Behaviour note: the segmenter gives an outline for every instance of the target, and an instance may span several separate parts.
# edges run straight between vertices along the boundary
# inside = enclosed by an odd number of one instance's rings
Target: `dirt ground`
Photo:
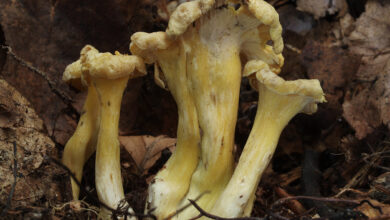
[[[283,131],[275,154],[264,174],[258,187],[252,216],[265,219],[390,219],[390,137],[388,133],[390,125],[390,0],[268,0],[279,12],[285,46],[283,53],[285,62],[281,75],[284,79],[319,79],[326,95],[327,102],[319,105],[317,113],[310,115],[297,115]],[[81,48],[88,43],[103,51],[129,53],[130,36],[137,31],[152,32],[165,30],[168,21],[164,14],[167,10],[168,0],[115,0],[111,1],[97,0],[1,0],[0,6],[0,219],[96,219],[99,205],[94,184],[94,156],[90,158],[84,169],[81,194],[82,202],[78,204],[70,202],[72,198],[68,171],[55,162],[61,158],[64,146],[75,130],[86,94],[62,82],[62,73],[67,65],[78,59]],[[148,66],[148,76],[133,80],[128,84],[122,103],[120,124],[121,166],[126,198],[137,213],[143,213],[148,183],[168,159],[175,146],[177,121],[176,105],[169,92],[157,86],[153,78],[153,66]],[[242,79],[238,119],[236,127],[236,158],[238,159],[253,124],[257,106],[257,92],[251,88],[247,79]]]

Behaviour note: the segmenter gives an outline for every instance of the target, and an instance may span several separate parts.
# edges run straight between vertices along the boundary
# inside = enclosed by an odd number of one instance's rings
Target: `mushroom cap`
[[[81,64],[80,60],[78,60],[70,64],[66,67],[64,72],[63,75],[62,80],[66,82],[67,82],[74,79],[80,79],[81,77]]]
[[[70,84],[74,87],[80,90],[84,89],[83,88],[82,81],[81,82],[82,68],[81,61],[79,60],[76,61],[70,64],[66,67],[62,77],[62,80]]]
[[[151,63],[155,62],[156,57],[153,51],[158,50],[162,50],[166,49],[172,44],[173,40],[169,38],[169,36],[165,33],[167,32],[155,32],[151,33],[141,32],[137,32],[131,36],[131,40],[130,49],[132,53],[137,55],[143,57],[146,63]]]
[[[171,15],[166,32],[170,37],[175,37],[183,34],[187,30],[188,26],[205,14],[215,5],[215,0],[196,0],[184,3],[179,5],[176,9]]]
[[[282,28],[279,21],[279,17],[276,11],[273,7],[263,0],[248,0],[243,2],[234,0],[196,0],[180,4],[172,14],[166,32],[158,32],[152,33],[138,32],[132,35],[131,39],[130,50],[133,54],[141,56],[148,63],[157,63],[156,69],[160,64],[156,55],[162,50],[169,50],[180,42],[183,43],[185,48],[190,50],[191,46],[186,40],[189,36],[197,33],[201,42],[207,45],[211,53],[215,56],[223,56],[224,52],[230,48],[238,47],[240,59],[244,62],[252,60],[262,60],[269,65],[272,72],[279,73],[284,62],[284,59],[281,53],[283,49]],[[159,85],[164,85],[164,80],[159,78],[162,74],[157,70],[154,76]]]
[[[169,37],[176,37],[182,35],[193,22],[194,22],[210,11],[213,7],[215,8],[220,7],[225,4],[228,6],[233,6],[239,2],[232,0],[224,0],[220,1],[210,0],[195,0],[193,1],[184,3],[178,6],[172,14],[170,19],[168,25],[166,32]],[[275,9],[268,3],[262,0],[247,0],[244,4],[246,3],[249,10],[251,14],[255,17],[263,24],[269,27],[269,30],[268,30],[270,38],[273,42],[273,49],[276,54],[280,54],[283,50],[282,27],[279,21],[279,16]]]
[[[281,95],[291,96],[293,95],[305,97],[311,100],[303,109],[302,112],[307,114],[311,114],[317,111],[317,103],[321,103],[326,102],[325,96],[320,84],[319,80],[315,79],[301,79],[290,81],[286,81],[277,75],[273,73],[265,63],[261,61],[251,61],[247,63],[244,69],[244,75],[250,77],[252,86],[256,89],[258,89],[258,85],[262,84],[270,90]]]
[[[92,77],[110,79],[116,79],[128,76],[131,78],[134,78],[145,75],[147,72],[144,64],[143,59],[138,56],[132,55],[123,55],[116,51],[114,55],[108,52],[104,53],[99,53],[99,51],[90,45],[86,45],[81,51],[80,59],[82,68],[83,79],[89,82],[88,78]]]

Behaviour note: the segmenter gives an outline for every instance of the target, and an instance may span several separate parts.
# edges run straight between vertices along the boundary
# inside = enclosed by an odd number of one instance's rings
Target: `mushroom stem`
[[[187,73],[192,95],[195,101],[201,132],[201,156],[197,168],[192,177],[189,191],[186,196],[182,201],[182,205],[188,204],[188,199],[193,199],[205,192],[209,192],[201,197],[196,203],[205,210],[209,211],[227,184],[233,172],[234,161],[233,157],[234,135],[238,109],[239,91],[241,79],[241,63],[239,55],[239,45],[234,41],[237,39],[222,38],[218,49],[202,41],[194,28],[189,30],[184,34],[185,40],[185,44],[192,45],[190,50],[187,53]],[[188,219],[198,215],[198,211],[193,207],[189,207],[177,216],[180,219]],[[223,53],[217,50],[223,48]]]
[[[96,187],[99,200],[115,210],[119,204],[124,198],[124,194],[121,175],[120,164],[120,150],[118,138],[118,128],[121,102],[124,90],[126,87],[129,76],[125,76],[117,79],[92,78],[92,83],[96,88],[98,94],[100,105],[100,128],[97,142],[96,157],[95,171]],[[107,210],[103,210],[102,212],[104,215]],[[128,208],[130,212],[134,211],[130,208]],[[108,216],[103,216],[103,218],[108,218]]]
[[[83,170],[83,166],[88,159],[94,152],[96,148],[96,144],[98,131],[99,127],[99,120],[97,120],[99,113],[99,103],[96,91],[93,86],[88,86],[88,93],[83,107],[82,114],[80,118],[76,129],[72,137],[68,141],[65,147],[62,160],[65,166],[67,166],[75,175],[78,181],[81,182]],[[78,200],[80,188],[72,178],[71,180],[72,194],[74,200]]]
[[[249,213],[252,205],[250,199],[254,194],[263,172],[266,168],[272,157],[278,142],[279,137],[282,131],[289,121],[297,114],[301,112],[312,113],[316,110],[316,103],[324,101],[323,93],[318,80],[307,80],[285,81],[270,71],[265,69],[257,72],[259,98],[257,111],[254,124],[239,161],[234,173],[228,185],[214,206],[211,213],[224,217],[237,217],[241,216],[245,213]]]
[[[194,102],[190,94],[187,82],[188,80],[186,73],[185,75],[186,62],[183,45],[170,48],[169,52],[161,51],[157,52],[161,65],[167,85],[171,93],[177,104],[178,114],[177,142],[175,151],[164,166],[154,178],[149,187],[149,193],[147,206],[147,210],[152,210],[158,219],[163,219],[174,213],[179,203],[186,193],[193,173],[198,163],[200,139],[198,119]],[[157,65],[155,71],[159,71]]]

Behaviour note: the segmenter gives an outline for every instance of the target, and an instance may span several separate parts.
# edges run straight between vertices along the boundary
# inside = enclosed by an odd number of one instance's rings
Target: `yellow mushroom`
[[[120,167],[120,151],[118,137],[118,127],[120,112],[121,100],[129,78],[135,78],[146,74],[146,70],[142,59],[136,56],[123,55],[118,52],[113,55],[110,53],[100,53],[89,44],[82,49],[80,58],[82,69],[82,76],[87,85],[91,85],[96,89],[99,101],[100,117],[100,126],[97,139],[95,173],[95,182],[98,196],[100,201],[115,210],[124,198]],[[108,210],[103,209],[100,216],[106,220],[110,217]],[[132,213],[131,206],[128,211]]]
[[[224,191],[212,209],[211,213],[223,217],[233,217],[249,216],[252,208],[256,189],[262,174],[270,161],[277,145],[279,137],[283,129],[296,114],[301,113],[311,114],[317,111],[317,103],[325,102],[324,94],[318,80],[304,80],[286,81],[279,77],[269,69],[268,65],[261,61],[250,61],[245,67],[244,76],[249,76],[254,86],[259,93],[258,107],[253,127],[233,175]]]
[[[88,86],[88,92],[77,127],[72,137],[70,138],[65,146],[62,161],[75,175],[78,181],[81,182],[83,169],[84,164],[95,151],[98,131],[99,127],[99,102],[95,88],[92,86]],[[80,89],[83,87],[81,81],[81,62],[79,60],[67,66],[63,75],[63,80]],[[73,199],[78,200],[80,188],[71,177],[71,183]]]
[[[255,60],[262,60],[269,65],[273,72],[279,72],[283,62],[283,58],[280,54],[283,48],[283,42],[281,38],[281,26],[274,8],[262,0],[249,0],[242,4],[237,1],[230,1],[196,0],[179,5],[172,14],[168,25],[168,29],[164,32],[149,33],[137,32],[131,38],[132,42],[130,47],[133,54],[143,57],[146,63],[155,63],[155,77],[157,84],[168,87],[177,102],[179,113],[178,142],[176,150],[164,168],[157,174],[149,188],[148,209],[156,209],[152,212],[160,219],[168,217],[176,210],[188,203],[188,199],[193,199],[205,192],[209,192],[196,202],[206,211],[210,210],[230,179],[233,171],[233,155],[234,135],[238,106],[239,90],[241,79],[242,61]],[[174,218],[187,219],[195,217],[198,213],[194,207],[189,207]],[[268,41],[272,41],[273,45],[267,45]]]

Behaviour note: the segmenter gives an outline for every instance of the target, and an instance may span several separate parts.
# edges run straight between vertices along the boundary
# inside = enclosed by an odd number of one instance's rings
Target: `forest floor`
[[[285,63],[281,75],[284,79],[319,79],[326,95],[327,102],[319,105],[317,113],[310,115],[297,115],[284,130],[280,138],[277,150],[258,187],[252,217],[275,219],[390,219],[390,96],[390,1],[382,0],[269,0],[271,4],[277,9],[283,29]],[[137,31],[151,32],[165,30],[167,21],[162,12],[166,11],[167,1],[143,0],[117,0],[113,1],[93,0],[1,0],[0,6],[0,219],[96,219],[99,205],[94,184],[94,157],[90,158],[84,169],[80,204],[71,202],[71,191],[68,171],[55,162],[61,158],[64,146],[75,130],[86,93],[72,88],[61,80],[65,66],[78,59],[80,50],[85,44],[90,44],[102,51],[129,53],[130,36]],[[130,82],[125,92],[121,109],[120,132],[122,177],[127,200],[137,213],[143,213],[148,184],[172,153],[176,141],[177,113],[176,105],[169,92],[160,88],[153,81],[153,67],[149,67],[147,76]],[[236,148],[235,154],[238,159],[253,124],[257,106],[257,92],[250,87],[248,80],[242,79],[239,109],[235,136]]]

